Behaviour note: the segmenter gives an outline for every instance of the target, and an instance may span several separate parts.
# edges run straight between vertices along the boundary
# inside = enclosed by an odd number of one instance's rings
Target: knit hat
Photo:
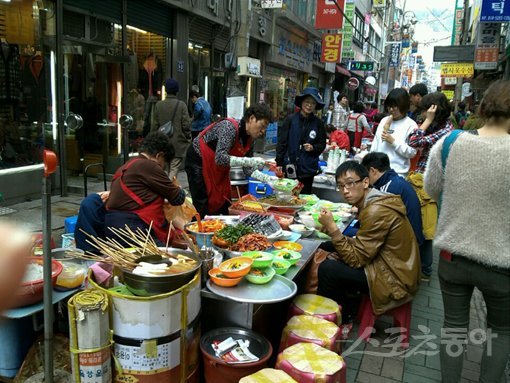
[[[168,78],[165,82],[165,88],[167,93],[172,94],[176,94],[179,90],[179,85],[178,81],[172,78]]]

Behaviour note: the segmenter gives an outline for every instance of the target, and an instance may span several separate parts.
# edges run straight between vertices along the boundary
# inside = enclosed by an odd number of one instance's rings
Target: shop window
[[[0,170],[36,164],[42,162],[42,152],[45,146],[53,149],[56,138],[56,125],[52,123],[51,68],[54,56],[47,44],[55,33],[54,22],[55,17],[53,3],[48,1],[21,0],[11,3],[0,3],[0,10]]]

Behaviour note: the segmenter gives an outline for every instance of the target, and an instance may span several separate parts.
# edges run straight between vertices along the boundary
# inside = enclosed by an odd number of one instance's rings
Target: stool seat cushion
[[[333,300],[319,295],[311,294],[303,294],[295,297],[290,308],[290,316],[300,315],[305,314],[315,316],[329,321],[339,325],[341,322],[341,306]]]
[[[299,343],[289,347],[279,354],[276,364],[276,368],[284,371],[300,383],[341,383],[345,382],[346,370],[346,365],[342,357],[333,352],[313,343]]]
[[[265,368],[251,375],[245,377],[240,380],[239,379],[239,383],[298,383],[285,372],[281,370],[278,370],[269,368]]]
[[[308,315],[299,315],[291,318],[287,324],[283,331],[280,349],[280,351],[292,345],[302,342],[308,342],[317,344],[334,352],[337,349],[336,342],[340,334],[340,329],[336,324],[321,318]]]

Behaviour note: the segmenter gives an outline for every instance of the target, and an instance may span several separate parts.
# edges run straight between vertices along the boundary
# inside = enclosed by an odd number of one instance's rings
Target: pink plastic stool
[[[300,383],[347,383],[346,376],[346,364],[342,357],[331,351],[312,343],[299,343],[289,347],[279,354],[277,360],[275,368],[285,371],[287,374]]]
[[[304,314],[309,315],[327,320],[338,325],[342,323],[341,314],[342,307],[338,303],[331,299],[314,294],[302,294],[295,297],[289,309],[288,319],[294,316]]]
[[[412,308],[412,303],[411,301],[393,309],[388,311],[381,315],[390,316],[393,318],[393,326],[403,328],[400,346],[406,349],[409,347],[409,336]],[[370,339],[375,321],[378,317],[373,313],[371,301],[369,297],[365,295],[362,299],[357,318],[360,322],[357,336],[366,341]]]
[[[340,328],[335,324],[324,319],[308,315],[299,315],[291,318],[287,323],[283,331],[279,350],[282,351],[288,347],[301,342],[310,343],[314,343],[331,351],[339,353],[341,352],[341,346],[337,339],[340,337]]]

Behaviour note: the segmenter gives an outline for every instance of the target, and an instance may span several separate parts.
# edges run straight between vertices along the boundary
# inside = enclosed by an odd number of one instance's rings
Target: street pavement
[[[357,324],[353,329],[348,340],[342,346],[343,352],[347,365],[347,381],[363,383],[392,383],[396,382],[417,383],[432,383],[441,382],[439,351],[440,340],[439,336],[443,318],[443,306],[437,273],[437,263],[438,255],[436,252],[433,275],[430,281],[422,284],[412,304],[411,336],[409,349],[404,352],[392,347],[392,343],[385,343],[389,330],[392,326],[391,319],[384,316],[378,319],[375,325],[377,331],[370,343],[357,340]],[[51,220],[52,234],[58,248],[61,243],[61,236],[64,232],[64,218],[78,214],[79,205],[83,197],[83,179],[79,177],[70,177],[69,182],[71,192],[66,197],[56,196],[51,197]],[[42,231],[42,200],[32,200],[8,206],[15,211],[0,217],[0,220],[8,220],[22,225],[33,232]],[[464,354],[464,367],[461,383],[477,382],[479,378],[482,345],[470,343]],[[471,304],[471,312],[470,329],[486,329],[486,310],[481,293],[476,289]],[[89,178],[88,188],[89,192],[103,191],[103,182],[95,178]],[[178,181],[185,189],[188,185],[185,173],[181,171],[178,175]],[[500,383],[510,383],[510,361],[504,379]]]

